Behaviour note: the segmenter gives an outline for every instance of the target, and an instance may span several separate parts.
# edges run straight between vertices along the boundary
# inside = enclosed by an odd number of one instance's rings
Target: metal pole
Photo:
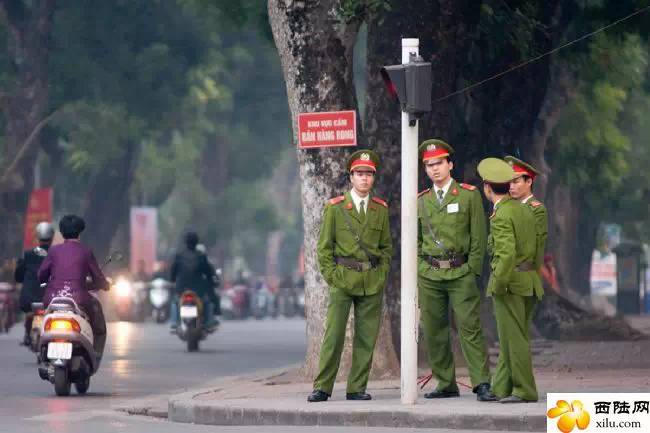
[[[418,169],[418,122],[413,126],[409,126],[409,114],[401,112],[401,135],[402,139],[401,154],[401,300],[401,400],[402,404],[415,404],[417,399],[417,335],[418,331],[417,314],[417,191]],[[402,39],[402,64],[409,63],[411,53],[418,55],[419,38]]]

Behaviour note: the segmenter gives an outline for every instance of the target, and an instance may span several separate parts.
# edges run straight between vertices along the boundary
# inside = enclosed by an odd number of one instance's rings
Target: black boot
[[[474,391],[477,395],[477,401],[488,402],[497,401],[497,397],[491,392],[490,385],[489,383],[481,383],[476,387]]]
[[[322,402],[327,401],[330,396],[331,395],[321,390],[313,390],[313,392],[308,396],[307,401],[310,402]]]

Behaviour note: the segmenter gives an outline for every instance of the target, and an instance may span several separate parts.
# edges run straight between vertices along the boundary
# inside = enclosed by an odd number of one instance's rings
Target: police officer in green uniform
[[[535,303],[535,297],[541,298],[543,292],[540,278],[535,265],[537,244],[537,233],[534,216],[527,206],[509,196],[510,182],[517,176],[511,166],[503,160],[495,158],[486,158],[478,166],[478,171],[483,180],[483,190],[488,200],[493,203],[493,212],[490,218],[490,235],[488,241],[488,251],[491,256],[490,268],[491,272],[487,292],[492,297],[500,346],[500,352],[495,373],[492,379],[492,390],[502,403],[515,403],[537,401],[538,397],[533,371],[529,335],[529,326]]]
[[[509,192],[511,197],[529,206],[535,217],[537,233],[537,244],[535,262],[536,268],[539,270],[543,264],[544,255],[546,242],[548,234],[548,215],[547,210],[543,203],[534,197],[532,190],[535,178],[541,173],[531,165],[523,161],[512,156],[506,156],[504,159],[513,169],[517,177],[510,182],[510,188]]]
[[[487,350],[480,323],[480,310],[481,296],[476,280],[481,274],[486,244],[486,232],[485,215],[480,194],[475,186],[456,182],[450,175],[453,165],[450,159],[454,149],[442,140],[432,139],[423,142],[419,149],[426,173],[433,183],[432,187],[421,192],[418,199],[418,276],[419,298],[424,335],[427,344],[429,364],[433,374],[438,380],[437,389],[426,394],[424,398],[438,398],[459,397],[459,391],[455,377],[455,366],[452,352],[449,313],[450,305],[455,317],[462,350],[468,365],[473,390],[479,401],[494,401],[495,397],[490,391]]]
[[[347,163],[352,189],[344,195],[330,199],[325,207],[317,250],[321,274],[330,287],[325,333],[320,355],[319,372],[314,382],[314,390],[308,397],[309,402],[326,401],[331,395],[341,358],[350,308],[354,305],[354,332],[352,362],[347,384],[346,400],[370,400],[371,396],[366,392],[366,388],[379,327],[382,307],[383,291],[393,251],[389,225],[388,204],[371,193],[379,163],[379,157],[371,150],[359,150],[351,155]]]

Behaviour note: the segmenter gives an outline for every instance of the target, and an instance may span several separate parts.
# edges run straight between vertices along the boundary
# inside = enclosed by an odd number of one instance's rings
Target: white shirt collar
[[[449,181],[441,188],[440,188],[434,184],[434,193],[436,200],[438,197],[438,191],[441,190],[443,191],[443,198],[445,197],[454,179],[450,177]]]
[[[364,201],[364,207],[367,212],[370,195],[370,194],[363,198],[358,195],[354,189],[352,189],[351,192],[351,196],[355,206],[357,212],[360,212],[360,204],[363,199]]]
[[[530,195],[523,200],[522,201],[523,204],[527,204],[527,203],[533,196],[533,194]]]

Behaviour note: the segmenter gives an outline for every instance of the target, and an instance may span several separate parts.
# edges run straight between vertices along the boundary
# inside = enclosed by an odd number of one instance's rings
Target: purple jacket
[[[70,296],[79,304],[87,304],[90,300],[89,290],[95,290],[105,288],[108,284],[91,250],[76,240],[67,240],[62,244],[52,246],[49,250],[46,258],[41,265],[38,272],[38,278],[41,283],[48,283],[43,301],[46,307],[55,296]],[[92,276],[93,283],[91,287],[86,283],[86,276]]]

